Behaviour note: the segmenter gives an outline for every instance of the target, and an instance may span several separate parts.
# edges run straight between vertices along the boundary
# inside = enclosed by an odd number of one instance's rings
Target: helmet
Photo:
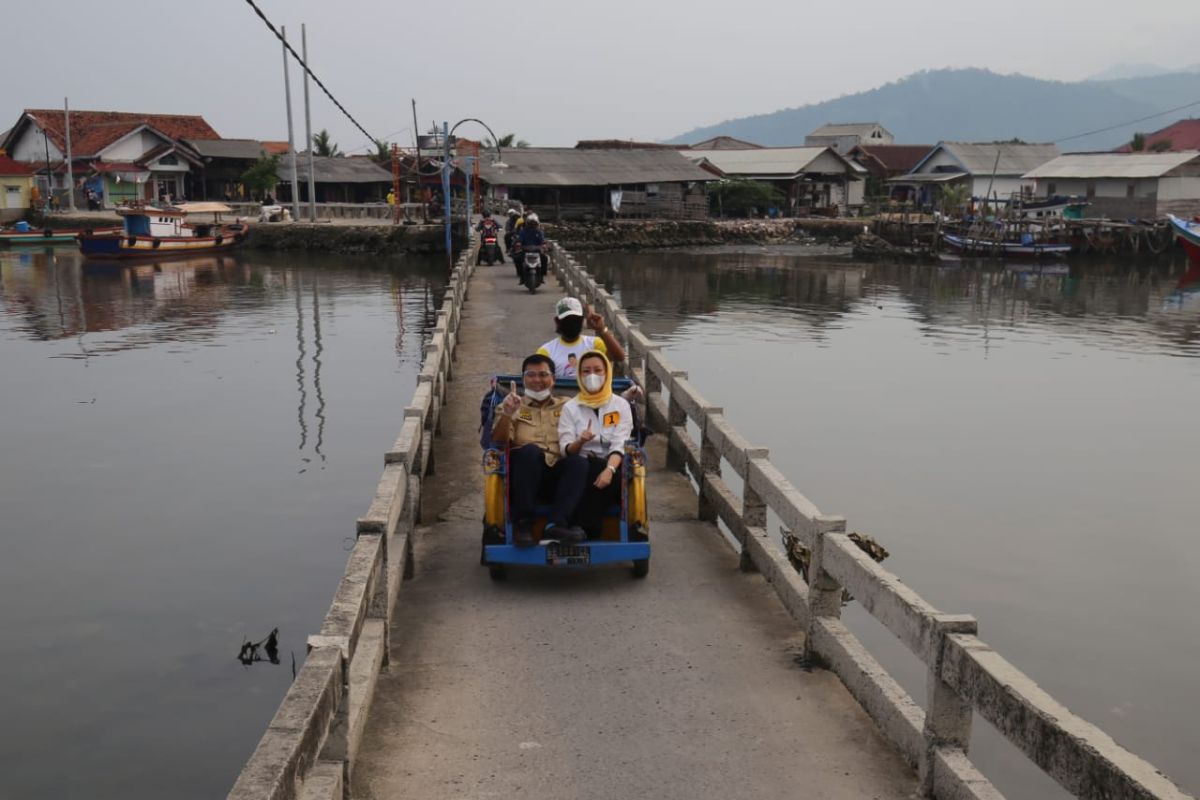
[[[539,219],[536,213],[530,212],[525,218],[526,222],[539,223]]]

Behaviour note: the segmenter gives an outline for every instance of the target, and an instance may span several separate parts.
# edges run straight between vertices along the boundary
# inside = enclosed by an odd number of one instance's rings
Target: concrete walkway
[[[711,525],[694,520],[696,497],[681,475],[665,470],[660,437],[651,437],[649,491],[653,553],[649,578],[635,581],[626,567],[583,571],[509,570],[508,582],[494,584],[478,562],[482,509],[477,407],[490,373],[517,370],[521,358],[552,336],[552,306],[560,291],[551,283],[534,296],[517,286],[512,264],[478,269],[465,307],[458,360],[436,445],[437,475],[428,481],[417,543],[415,577],[401,588],[392,637],[391,662],[380,679],[353,777],[353,797],[368,800],[407,798],[596,798],[908,798],[914,793],[915,777],[833,675],[797,665],[803,637],[761,576],[739,572],[737,558]]]

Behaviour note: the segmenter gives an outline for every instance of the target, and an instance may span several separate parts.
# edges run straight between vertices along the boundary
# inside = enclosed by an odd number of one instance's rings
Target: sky
[[[1012,0],[992,6],[959,2],[861,0],[852,5],[794,0],[613,0],[587,5],[569,0],[525,0],[519,3],[452,2],[402,3],[391,0],[255,0],[270,20],[285,27],[298,52],[300,23],[307,23],[311,68],[373,138],[412,145],[412,99],[416,100],[420,127],[478,117],[500,136],[511,132],[534,145],[573,145],[579,138],[665,139],[696,127],[863,91],[927,68],[975,67],[1058,80],[1079,80],[1119,63],[1149,62],[1170,68],[1196,64],[1195,31],[1200,28],[1200,3],[1190,0],[1059,2]],[[0,132],[13,125],[26,107],[60,107],[65,96],[76,109],[199,114],[225,138],[287,139],[281,46],[245,0],[106,0],[44,0],[4,3],[0,31],[20,31],[18,37],[4,36],[5,79],[0,84]],[[370,141],[312,86],[312,130],[327,128],[343,151],[366,151]],[[302,74],[292,62],[292,101],[297,143],[304,142]],[[481,139],[488,131],[469,121],[457,132]]]

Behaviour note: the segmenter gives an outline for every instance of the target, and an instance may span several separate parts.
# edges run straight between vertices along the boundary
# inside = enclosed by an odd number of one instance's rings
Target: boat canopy
[[[223,203],[217,202],[189,202],[187,203],[180,203],[174,206],[185,214],[202,213],[232,213],[233,209]]]

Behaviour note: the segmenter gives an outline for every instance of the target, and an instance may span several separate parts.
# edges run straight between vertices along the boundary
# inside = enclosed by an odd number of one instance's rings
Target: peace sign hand
[[[514,382],[510,381],[509,388],[509,392],[504,398],[501,404],[500,409],[503,414],[510,417],[514,415],[521,404],[521,400],[519,396]]]
[[[584,306],[586,324],[592,330],[599,333],[607,329],[602,316],[588,306]]]

